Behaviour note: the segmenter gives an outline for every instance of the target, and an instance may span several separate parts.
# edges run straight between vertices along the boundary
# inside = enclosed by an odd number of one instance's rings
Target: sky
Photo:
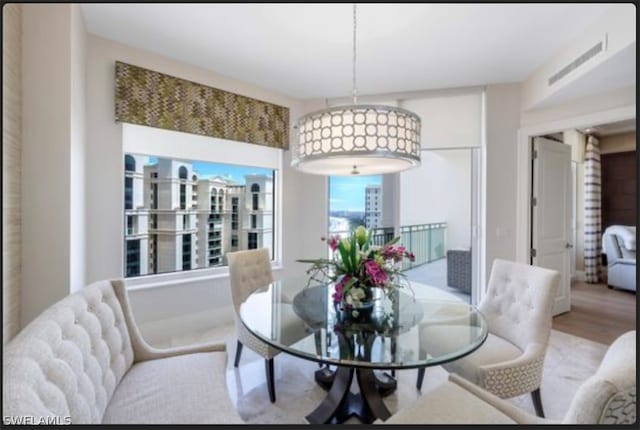
[[[367,185],[382,185],[382,175],[375,176],[336,176],[330,177],[330,211],[364,211],[365,207],[365,189]],[[228,164],[193,161],[185,160],[192,164],[194,170],[201,179],[217,176],[228,178],[240,184],[245,184],[244,175],[249,174],[261,174],[272,175],[273,171],[269,169],[254,167],[232,165]],[[148,164],[155,164],[159,158],[150,156],[148,159]]]
[[[227,164],[192,161],[186,161],[191,163],[193,169],[201,180],[216,176],[221,176],[232,180],[240,184],[245,184],[244,175],[251,174],[257,174],[272,175],[274,170],[256,167],[240,166]],[[157,162],[158,158],[156,157],[148,157],[148,164],[153,164]]]
[[[337,211],[365,211],[365,189],[367,185],[382,185],[382,175],[375,176],[334,176],[330,177],[330,188],[329,192],[330,204],[330,212]]]

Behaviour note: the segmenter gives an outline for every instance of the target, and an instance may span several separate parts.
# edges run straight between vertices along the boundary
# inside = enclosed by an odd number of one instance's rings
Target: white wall
[[[636,149],[636,131],[624,133],[600,137],[600,145],[601,154],[605,154],[622,152],[635,151]]]
[[[70,220],[70,292],[74,292],[81,288],[85,285],[86,265],[85,174],[85,156],[86,132],[85,128],[86,118],[86,40],[87,36],[82,15],[79,4],[71,4],[71,46],[70,71],[71,77],[70,148],[70,191],[71,195]]]
[[[546,123],[557,122],[591,114],[610,110],[627,106],[635,106],[636,100],[636,88],[634,86],[615,90],[600,94],[581,98],[565,103],[542,109],[526,110],[522,111],[521,120],[521,124],[524,128]],[[572,127],[593,126],[594,122],[590,124],[573,124]],[[565,125],[550,131],[558,132],[567,129]]]
[[[122,125],[114,121],[114,95],[115,61],[118,60],[240,94],[289,107],[292,125],[301,113],[299,104],[290,98],[201,69],[148,52],[114,42],[89,34],[87,62],[87,128],[86,164],[87,210],[87,282],[122,277],[122,222],[123,200],[122,196],[123,154]],[[326,255],[325,244],[319,240],[326,232],[327,225],[326,178],[298,173],[290,168],[290,153],[286,150],[283,155],[283,167],[276,180],[282,180],[283,199],[280,210],[283,234],[282,243],[282,262],[288,274],[302,274],[306,266],[294,262],[298,258]],[[159,327],[158,320],[210,313],[209,322],[213,324],[216,317],[230,318],[230,298],[228,280],[223,274],[213,277],[195,271],[186,275],[178,282],[175,277],[159,275],[154,278],[155,287],[132,290],[130,294],[137,320],[144,327]],[[276,271],[275,276],[283,276],[282,271]]]
[[[485,280],[488,280],[493,261],[496,257],[516,261],[516,225],[517,191],[516,186],[518,175],[516,159],[520,118],[520,84],[497,84],[487,86],[485,107],[486,123],[486,165],[485,246]]]
[[[20,329],[20,314],[22,227],[21,189],[22,127],[22,6],[18,4],[3,5],[2,16],[3,29],[2,76],[3,80],[2,131],[2,253],[2,296],[3,344],[7,343]]]
[[[422,150],[422,163],[420,167],[400,173],[400,225],[410,225],[441,222],[447,222],[446,249],[470,248],[471,214],[471,149],[461,149],[459,150]]]
[[[70,152],[71,130],[71,57],[70,34],[72,16],[70,5],[36,4],[23,4],[23,131],[22,182],[23,232],[21,322],[23,326],[51,304],[69,294],[71,278],[70,273],[71,249],[71,161]]]

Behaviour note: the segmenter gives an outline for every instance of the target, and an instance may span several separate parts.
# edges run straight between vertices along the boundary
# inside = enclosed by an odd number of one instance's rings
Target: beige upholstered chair
[[[247,346],[254,351],[265,358],[265,365],[268,389],[271,402],[275,402],[274,364],[273,357],[281,351],[266,344],[250,332],[241,322],[238,315],[240,306],[249,295],[257,289],[266,287],[273,281],[270,258],[268,248],[235,252],[226,254],[229,267],[232,300],[235,309],[236,317],[237,347],[233,366],[238,367],[241,356],[243,345]]]
[[[634,424],[636,420],[636,331],[630,331],[621,336],[610,346],[597,371],[581,385],[571,403],[568,411],[561,422],[536,417],[520,409],[511,403],[502,399],[455,374],[451,374],[448,381],[406,408],[402,409],[382,424],[580,424]]]
[[[496,259],[493,265],[487,291],[478,307],[487,320],[489,334],[484,344],[474,352],[462,358],[443,365],[446,370],[459,375],[502,398],[507,398],[530,393],[538,416],[544,417],[540,394],[543,364],[552,323],[551,312],[557,286],[560,276],[558,272],[539,267],[532,266]],[[447,339],[433,339],[440,333],[448,333],[442,330],[430,330],[429,325],[421,327],[422,345],[436,349],[439,342],[447,342]],[[417,387],[421,388],[425,368],[419,369]],[[452,326],[451,333],[455,332],[456,327]]]
[[[3,416],[7,419],[30,419],[32,423],[57,423],[88,424],[185,424],[242,423],[229,398],[225,382],[226,355],[224,342],[163,349],[156,349],[146,343],[137,328],[123,281],[100,281],[86,287],[54,304],[30,323],[3,348]]]

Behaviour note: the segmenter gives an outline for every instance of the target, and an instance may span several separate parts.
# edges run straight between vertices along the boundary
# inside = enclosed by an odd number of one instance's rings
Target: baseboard
[[[580,271],[576,270],[576,271],[572,277],[571,280],[573,281],[582,282],[586,282],[586,275],[584,271]]]

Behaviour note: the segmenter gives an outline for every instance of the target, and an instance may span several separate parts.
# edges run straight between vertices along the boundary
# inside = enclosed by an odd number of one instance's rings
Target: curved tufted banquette
[[[224,376],[226,358],[225,345],[221,343],[166,349],[155,349],[144,341],[135,323],[124,283],[120,281],[102,281],[90,285],[54,304],[29,324],[5,346],[3,353],[3,417],[52,417],[69,418],[72,424],[121,423],[242,423],[228,397]]]
[[[543,364],[552,323],[551,311],[560,275],[558,271],[496,259],[493,265],[486,293],[478,308],[487,320],[489,333],[487,339],[483,345],[471,354],[460,359],[443,365],[448,371],[459,375],[502,398],[509,398],[531,392],[535,407],[539,415],[543,416],[539,388],[541,384]],[[425,337],[423,345],[430,345],[429,338],[433,334],[427,329],[420,334]],[[440,338],[438,342],[447,342]]]
[[[567,412],[561,422],[539,418],[530,414],[454,373],[449,376],[449,380],[407,407],[400,410],[388,420],[377,424],[502,424],[526,424],[530,425],[551,424],[591,425],[598,424],[635,424],[637,412],[636,399],[636,331],[630,331],[617,338],[609,348],[597,371],[580,386],[573,399]]]

